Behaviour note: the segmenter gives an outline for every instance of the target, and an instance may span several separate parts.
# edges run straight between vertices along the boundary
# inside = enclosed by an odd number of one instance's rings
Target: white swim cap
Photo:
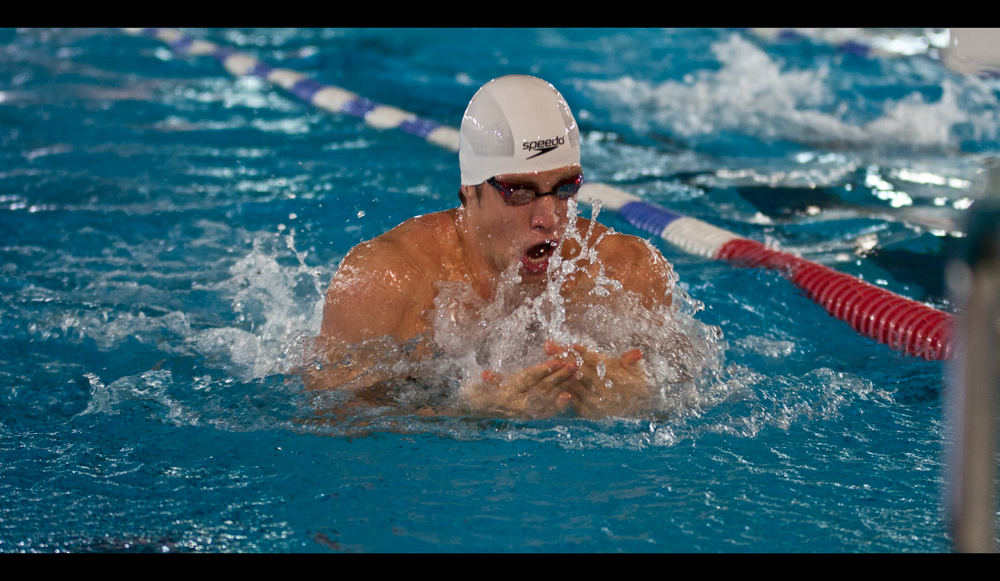
[[[545,171],[578,164],[580,159],[579,129],[567,103],[560,93],[549,83],[539,78],[523,75],[509,75],[492,80],[483,86],[472,98],[463,117],[459,140],[459,156],[462,185],[477,185],[496,175]]]

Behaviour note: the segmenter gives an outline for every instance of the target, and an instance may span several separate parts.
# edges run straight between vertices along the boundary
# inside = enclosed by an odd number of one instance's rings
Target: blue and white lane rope
[[[796,28],[749,28],[745,31],[759,38],[769,41],[787,42],[810,41],[831,46],[840,52],[865,58],[886,57],[905,57],[923,55],[943,49],[948,45],[950,35],[948,29],[925,29],[921,35],[906,31],[899,31],[895,33],[870,31],[866,29]]]
[[[832,315],[847,322],[859,332],[893,348],[927,359],[949,358],[953,316],[820,265],[767,247],[759,242],[745,238],[697,219],[686,217],[604,184],[587,182],[581,188],[581,199],[600,200],[602,208],[612,210],[635,227],[662,238],[689,253],[712,259],[725,260],[737,265],[778,270]],[[272,67],[250,55],[185,35],[180,30],[164,28],[132,28],[123,30],[132,35],[143,35],[163,41],[178,55],[206,55],[214,57],[234,76],[257,76],[280,86],[301,100],[331,112],[361,117],[367,124],[380,129],[398,128],[447,149],[458,152],[459,131],[394,107],[374,102],[345,89],[320,83],[297,71]]]
[[[807,41],[831,46],[841,53],[855,55],[866,59],[906,57],[929,58],[958,73],[988,79],[1000,79],[1000,62],[995,44],[988,37],[993,32],[986,32],[986,39],[981,36],[986,29],[924,29],[921,34],[908,31],[886,32],[873,31],[866,29],[796,28],[747,28],[746,32],[768,42],[794,42]]]
[[[325,110],[363,118],[367,124],[380,129],[397,128],[445,148],[458,152],[458,131],[391,106],[378,103],[341,88],[320,83],[299,72],[289,69],[272,67],[254,57],[214,43],[189,36],[176,29],[162,28],[126,28],[125,32],[132,35],[142,35],[164,41],[173,52],[180,55],[211,56],[220,62],[226,70],[235,76],[252,76],[262,78],[285,89],[301,100]]]
[[[745,238],[697,219],[687,217],[643,200],[636,196],[604,184],[587,182],[581,187],[580,198],[600,200],[602,209],[610,209],[632,225],[648,233],[658,236],[689,253],[717,260],[720,249],[730,241]]]

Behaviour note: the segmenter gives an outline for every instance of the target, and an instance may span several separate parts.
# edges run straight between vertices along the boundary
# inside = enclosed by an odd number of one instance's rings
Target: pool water
[[[318,332],[325,288],[347,250],[408,218],[457,205],[458,157],[402,132],[373,130],[357,118],[323,113],[256,78],[233,78],[211,57],[177,58],[160,41],[107,30],[3,30],[0,38],[0,552],[437,551],[947,551],[951,547],[942,508],[945,364],[909,358],[868,340],[826,314],[776,273],[738,268],[687,254],[659,239],[651,241],[674,266],[697,320],[720,331],[720,366],[698,399],[682,410],[636,418],[519,420],[450,415],[424,417],[413,405],[353,406],[344,394],[310,395],[294,371],[302,359],[301,340]],[[535,74],[557,85],[578,115],[587,180],[606,183],[683,214],[771,244],[942,309],[954,312],[941,283],[945,260],[961,241],[963,214],[981,193],[981,163],[1000,149],[999,81],[960,76],[940,66],[933,48],[917,55],[864,58],[813,39],[769,41],[734,30],[192,30],[188,32],[454,127],[480,84],[508,72]],[[600,220],[625,234],[643,234],[607,211]]]

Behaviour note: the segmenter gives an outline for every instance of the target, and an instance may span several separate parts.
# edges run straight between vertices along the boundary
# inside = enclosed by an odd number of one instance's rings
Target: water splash
[[[91,400],[86,409],[77,416],[83,416],[96,413],[118,414],[120,404],[126,401],[139,401],[162,409],[161,417],[176,425],[197,425],[197,419],[169,393],[174,383],[171,372],[163,370],[152,370],[137,375],[121,377],[105,387],[99,377],[92,373],[85,374],[91,385]]]
[[[229,295],[236,315],[235,326],[208,329],[192,335],[187,340],[196,351],[221,363],[234,375],[246,380],[286,371],[301,364],[301,349],[296,348],[304,338],[318,333],[322,315],[324,288],[319,269],[306,264],[308,253],[295,248],[295,229],[283,236],[263,235],[254,238],[253,250],[228,269],[232,277],[206,288]],[[281,242],[295,257],[296,264],[290,266],[279,263]]]
[[[627,105],[623,120],[640,131],[666,127],[674,134],[696,141],[728,131],[750,135],[768,141],[783,140],[833,147],[887,147],[952,149],[960,145],[959,132],[971,133],[975,139],[995,139],[1000,125],[996,93],[980,80],[968,79],[954,82],[946,78],[941,81],[942,95],[937,101],[929,102],[916,91],[899,100],[886,99],[880,106],[881,116],[865,122],[854,119],[861,114],[836,95],[829,65],[820,61],[807,70],[783,70],[783,62],[771,58],[765,51],[734,33],[727,39],[712,44],[711,49],[722,66],[718,71],[700,71],[687,75],[680,81],[670,80],[657,84],[627,76],[611,81],[591,81],[587,84],[615,110]]]
[[[458,374],[460,383],[476,380],[487,368],[505,375],[548,360],[542,345],[550,340],[562,345],[580,344],[592,350],[617,356],[631,349],[642,349],[647,369],[660,389],[659,410],[695,405],[705,399],[704,393],[720,374],[725,345],[720,330],[697,321],[693,315],[703,307],[676,285],[677,276],[671,272],[668,291],[674,298],[671,306],[646,309],[640,296],[624,289],[622,283],[608,275],[596,249],[604,238],[615,233],[612,229],[593,236],[600,204],[595,202],[590,228],[583,232],[576,229],[577,205],[572,199],[568,208],[568,226],[550,261],[543,289],[521,284],[517,263],[502,274],[493,300],[483,300],[468,283],[458,281],[439,283],[433,316],[433,339],[447,365],[435,367]],[[589,291],[566,294],[567,285],[577,278],[588,279]],[[580,246],[580,253],[571,259],[562,259],[562,249],[571,242]],[[647,243],[649,253],[659,253]]]
[[[398,396],[408,392],[413,402],[399,402],[404,409],[381,406],[354,406],[348,414],[336,417],[317,414],[320,420],[298,427],[317,434],[351,437],[383,432],[418,434],[436,434],[459,441],[497,440],[505,442],[524,441],[553,444],[565,449],[578,450],[596,449],[637,450],[674,446],[714,435],[753,439],[768,431],[815,430],[819,424],[838,420],[854,410],[885,413],[889,418],[898,404],[890,392],[855,374],[820,368],[799,375],[783,374],[768,376],[742,366],[731,365],[718,377],[702,386],[697,398],[680,405],[652,411],[649,415],[634,417],[609,417],[597,420],[566,417],[539,419],[498,418],[446,415],[427,417],[413,411],[421,400],[416,388],[403,389]],[[350,396],[342,391],[325,392],[310,406],[316,411],[344,405]],[[851,437],[865,439],[864,429],[849,432]]]
[[[185,245],[193,251],[182,260],[166,262],[162,272],[136,274],[130,264],[163,263],[163,247],[154,242],[129,243],[115,240],[126,260],[107,252],[96,260],[67,248],[59,250],[44,267],[77,277],[80,282],[66,289],[29,283],[19,290],[20,300],[10,300],[11,322],[1,333],[22,330],[37,341],[92,342],[99,351],[110,352],[121,348],[131,340],[170,356],[193,358],[243,381],[283,372],[299,363],[302,351],[296,348],[302,337],[317,334],[321,320],[327,267],[308,264],[309,252],[297,248],[294,228],[282,234],[246,231],[203,220],[197,223],[203,233]],[[233,247],[241,243],[252,245],[242,258],[233,258]],[[11,265],[6,272],[13,272],[18,267]]]

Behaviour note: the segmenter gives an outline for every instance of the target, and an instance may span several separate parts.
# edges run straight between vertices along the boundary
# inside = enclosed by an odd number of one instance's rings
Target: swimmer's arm
[[[398,336],[411,303],[407,293],[418,284],[416,269],[403,256],[393,251],[395,245],[373,241],[358,246],[345,257],[333,278],[326,295],[320,336],[326,340],[354,344],[377,337]]]
[[[364,388],[383,381],[400,379],[387,368],[395,361],[387,361],[387,345],[397,345],[419,333],[419,312],[413,312],[421,303],[419,271],[389,244],[369,243],[352,250],[340,265],[327,292],[320,335],[315,341],[316,363],[308,367],[302,378],[310,389]]]

